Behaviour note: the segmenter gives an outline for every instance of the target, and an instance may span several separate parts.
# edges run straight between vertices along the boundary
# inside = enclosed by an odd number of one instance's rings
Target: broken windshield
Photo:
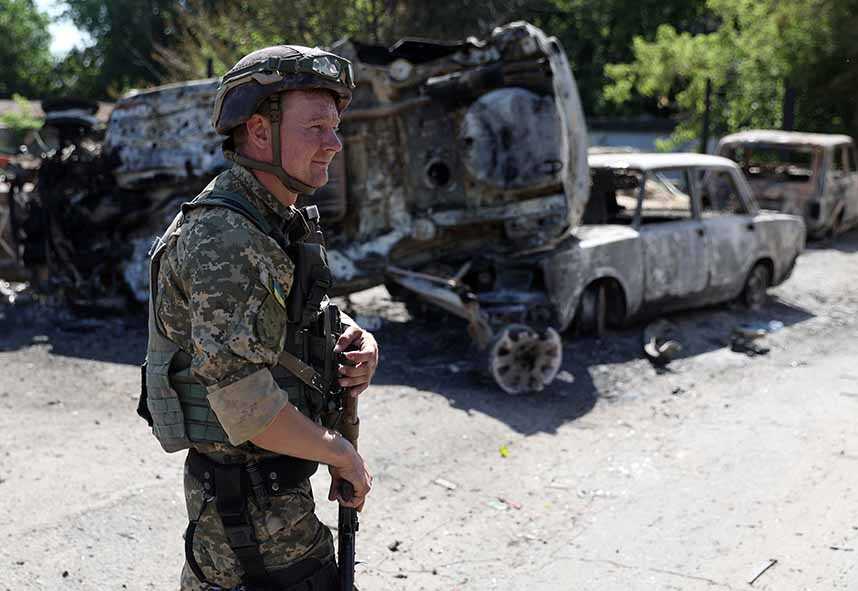
[[[775,179],[790,182],[802,183],[809,182],[814,174],[814,163],[818,149],[810,146],[765,145],[761,144],[739,144],[729,146],[723,151],[723,155],[737,162],[747,176],[751,179],[760,178]]]

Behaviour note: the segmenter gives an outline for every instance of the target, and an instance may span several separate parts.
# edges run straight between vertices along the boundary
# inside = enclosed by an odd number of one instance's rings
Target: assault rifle
[[[338,566],[341,591],[352,591],[354,583],[356,533],[359,528],[357,513],[356,509],[340,505],[338,516]],[[359,427],[359,419],[357,413],[357,399],[345,391],[343,398],[343,414],[340,422],[339,431],[357,450],[357,443]],[[351,483],[344,481],[340,487],[340,494],[344,500],[351,500],[354,491]]]

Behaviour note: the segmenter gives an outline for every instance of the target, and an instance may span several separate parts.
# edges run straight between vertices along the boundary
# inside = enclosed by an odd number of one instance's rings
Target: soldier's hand
[[[357,508],[358,512],[362,510],[366,496],[371,491],[372,477],[364,461],[358,453],[354,452],[353,457],[342,466],[329,466],[331,481],[328,498],[331,501],[337,500],[341,505]],[[343,479],[352,484],[354,492],[350,500],[343,499],[340,493],[340,486]]]
[[[378,366],[379,354],[378,344],[372,334],[356,325],[349,325],[336,342],[335,352],[343,352],[346,357],[355,366],[339,365],[339,372],[342,376],[339,380],[339,384],[348,389],[351,395],[355,397],[367,389]]]

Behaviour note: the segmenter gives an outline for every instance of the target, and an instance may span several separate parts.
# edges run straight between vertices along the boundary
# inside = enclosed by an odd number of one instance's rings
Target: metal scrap
[[[645,326],[641,334],[641,345],[645,355],[656,367],[663,367],[675,358],[683,349],[681,342],[677,339],[678,327],[673,323],[664,319],[660,319]]]

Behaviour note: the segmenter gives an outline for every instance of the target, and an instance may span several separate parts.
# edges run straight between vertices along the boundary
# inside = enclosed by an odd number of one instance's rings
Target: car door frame
[[[750,187],[739,169],[720,166],[696,166],[697,171],[706,171],[698,178],[697,173],[692,176],[694,182],[693,191],[699,218],[704,227],[706,240],[707,293],[704,299],[713,302],[732,297],[743,287],[752,266],[760,257],[760,238],[755,219],[760,210],[753,199]],[[703,175],[721,172],[728,174],[739,199],[745,211],[743,214],[729,213],[721,213],[711,218],[704,218],[703,198]]]
[[[704,262],[706,244],[705,231],[699,216],[692,185],[693,177],[690,167],[679,165],[641,171],[642,178],[632,227],[638,232],[644,271],[642,291],[642,304],[645,308],[669,309],[683,306],[687,302],[696,300],[705,293],[708,281],[705,265],[683,260],[682,255],[695,252]],[[682,170],[688,180],[690,216],[689,220],[674,220],[649,224],[642,224],[643,201],[646,193],[647,180],[662,171]],[[652,263],[659,254],[661,263],[668,261],[671,267],[667,284],[658,290],[656,275],[658,267]],[[680,248],[684,241],[686,248],[671,249],[675,242]],[[669,235],[673,229],[674,239]]]

